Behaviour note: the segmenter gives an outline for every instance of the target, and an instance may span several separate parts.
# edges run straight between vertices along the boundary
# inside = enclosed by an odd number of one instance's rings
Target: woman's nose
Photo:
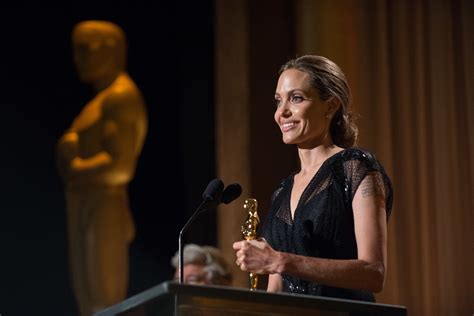
[[[291,112],[289,108],[288,102],[284,102],[279,108],[279,113],[281,116],[286,118],[287,117],[291,116]]]

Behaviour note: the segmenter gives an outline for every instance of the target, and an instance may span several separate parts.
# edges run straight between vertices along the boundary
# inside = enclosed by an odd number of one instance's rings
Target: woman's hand
[[[236,263],[240,268],[243,271],[251,272],[259,274],[268,274],[279,273],[279,267],[282,265],[281,254],[273,249],[262,237],[258,239],[248,241],[246,240],[233,243],[233,249],[236,250]]]

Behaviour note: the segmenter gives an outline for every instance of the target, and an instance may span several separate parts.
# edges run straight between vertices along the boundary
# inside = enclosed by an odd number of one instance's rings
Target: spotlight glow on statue
[[[85,21],[76,25],[73,31],[73,39],[74,59],[80,79],[84,82],[93,86],[96,94],[85,106],[58,142],[57,151],[58,169],[64,182],[69,236],[69,253],[73,290],[82,316],[87,315],[123,300],[126,295],[128,284],[128,247],[135,234],[135,229],[129,206],[127,187],[134,175],[136,164],[143,145],[147,130],[147,117],[144,101],[139,90],[125,70],[126,54],[126,41],[124,32],[115,24],[104,21]]]

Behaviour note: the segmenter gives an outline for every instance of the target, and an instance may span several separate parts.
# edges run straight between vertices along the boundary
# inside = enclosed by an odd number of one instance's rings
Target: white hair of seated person
[[[211,246],[200,246],[196,244],[186,244],[183,250],[183,262],[185,268],[188,265],[194,265],[203,267],[203,271],[206,277],[205,284],[218,285],[230,285],[232,282],[232,276],[228,267],[228,265],[225,261],[219,249]],[[178,270],[179,256],[179,252],[176,253],[171,260],[171,265]]]

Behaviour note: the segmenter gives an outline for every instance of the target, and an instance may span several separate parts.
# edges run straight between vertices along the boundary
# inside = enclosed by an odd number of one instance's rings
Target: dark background
[[[20,5],[0,8],[0,149],[1,184],[0,237],[0,314],[5,315],[75,315],[77,311],[69,281],[67,246],[67,232],[62,185],[55,168],[55,143],[92,95],[92,91],[78,80],[72,61],[71,30],[77,22],[90,19],[110,20],[121,26],[127,35],[129,51],[127,69],[145,97],[149,119],[149,130],[134,181],[130,185],[130,201],[138,233],[130,249],[130,277],[129,296],[173,277],[169,262],[177,247],[178,231],[200,202],[202,192],[210,179],[215,178],[213,96],[213,8],[211,0],[188,2],[185,8],[171,2],[155,3],[153,7],[117,1],[113,5],[75,6],[64,8],[49,8]],[[211,213],[199,218],[187,235],[185,241],[203,244],[215,244],[215,216]]]

